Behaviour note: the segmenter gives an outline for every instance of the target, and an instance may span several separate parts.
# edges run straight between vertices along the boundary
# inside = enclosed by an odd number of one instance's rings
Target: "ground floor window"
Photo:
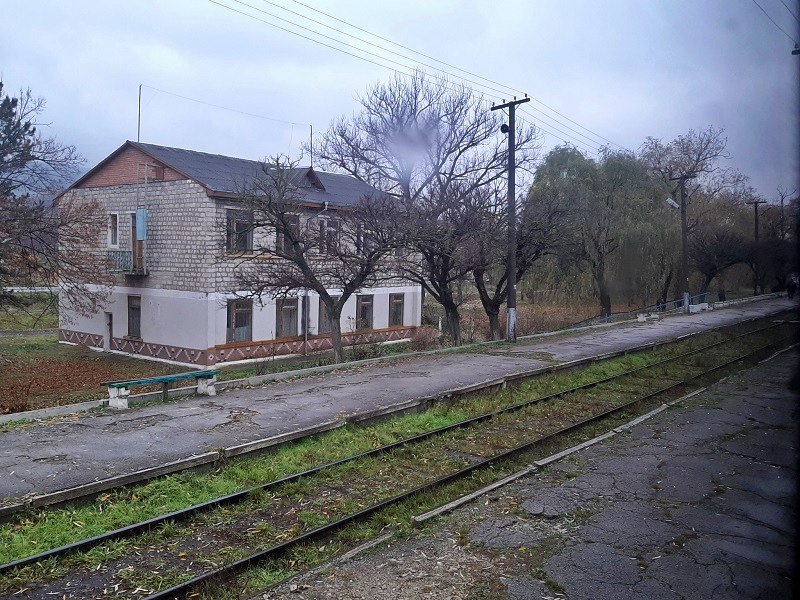
[[[329,318],[329,315],[327,307],[321,297],[319,300],[319,314],[318,333],[330,333],[331,329]],[[333,302],[338,302],[341,296],[332,296]]]
[[[403,326],[404,306],[404,294],[402,293],[389,294],[389,326]]]
[[[276,302],[276,338],[292,337],[298,335],[298,303],[297,299],[283,299]]]
[[[130,295],[127,297],[128,303],[128,336],[130,337],[141,338],[141,296],[135,295]]]
[[[373,295],[357,295],[356,318],[356,329],[373,329]]]
[[[252,341],[252,300],[232,300],[228,301],[227,310],[227,326],[226,341],[231,342]]]

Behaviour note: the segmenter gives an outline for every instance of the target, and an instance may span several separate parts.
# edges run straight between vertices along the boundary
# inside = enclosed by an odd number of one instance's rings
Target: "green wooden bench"
[[[196,381],[198,395],[216,396],[215,384],[218,371],[214,370],[204,370],[184,373],[180,373],[134,380],[111,382],[104,382],[100,385],[107,386],[109,395],[109,406],[113,408],[128,408],[128,398],[131,388],[156,384],[162,384],[162,396],[163,400],[168,400],[168,385],[173,382],[191,379]]]

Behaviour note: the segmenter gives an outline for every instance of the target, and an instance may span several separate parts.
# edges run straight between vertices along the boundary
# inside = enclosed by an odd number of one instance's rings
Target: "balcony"
[[[106,252],[109,263],[109,268],[111,273],[120,273],[127,276],[138,277],[147,276],[148,272],[143,253],[126,250],[110,250]]]

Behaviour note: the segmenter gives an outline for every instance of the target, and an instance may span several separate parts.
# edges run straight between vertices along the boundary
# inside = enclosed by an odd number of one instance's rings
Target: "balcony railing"
[[[146,276],[148,273],[144,257],[140,254],[135,254],[129,250],[108,250],[107,254],[110,264],[110,270],[114,273],[120,273],[131,276]]]

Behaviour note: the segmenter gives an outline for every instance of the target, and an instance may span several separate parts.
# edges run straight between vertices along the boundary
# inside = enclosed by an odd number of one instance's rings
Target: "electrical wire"
[[[516,88],[498,82],[429,55],[372,32],[331,14],[315,8],[304,3],[299,0],[290,0],[304,7],[376,38],[454,69],[519,94],[525,93]],[[535,97],[531,97],[532,101],[536,102],[550,111],[558,115],[591,134],[609,144],[625,149],[611,140],[578,123]],[[366,43],[371,43],[352,35],[326,24],[281,6],[270,0],[260,0],[294,14],[359,40]],[[425,65],[454,77],[465,79],[443,69],[427,65]],[[398,54],[381,46],[372,44],[376,47]],[[572,131],[577,131],[569,127],[562,123],[566,127]],[[541,109],[531,108],[541,112]],[[579,134],[589,139],[585,134]],[[403,57],[412,60],[409,56]],[[493,88],[488,88],[497,91]]]
[[[752,0],[753,2],[764,14],[775,26],[778,29],[788,38],[793,42],[796,43],[798,42],[778,24],[767,12],[758,2],[757,0]]]
[[[140,84],[145,88],[149,89],[185,100],[228,111],[248,116],[285,124],[311,126],[308,123],[294,122],[266,116],[247,112],[211,103],[194,98],[172,92],[161,89],[145,84]]]
[[[800,22],[800,18],[798,18],[797,14],[783,1],[785,0],[779,0],[787,10],[799,24]]]
[[[255,20],[280,30],[297,36],[350,56],[393,71],[402,75],[410,76],[414,73],[406,70],[414,67],[368,51],[360,48],[352,48],[353,50],[392,64],[397,66],[390,66],[386,64],[348,51],[281,26],[249,13],[215,0],[208,0],[213,4]],[[537,123],[537,127],[557,138],[562,139],[566,136],[573,139],[575,144],[583,146],[593,153],[597,152],[599,144],[588,136],[575,130],[542,112],[542,116],[547,117],[588,140],[588,143],[548,123],[549,127],[558,130],[562,135],[557,135]],[[343,42],[312,29],[282,18],[252,6],[241,0],[232,0],[239,4],[281,20],[338,44]],[[465,80],[479,87],[488,87],[470,80]],[[491,97],[500,99],[499,95],[487,94]],[[446,72],[444,72],[459,79],[465,79]],[[538,120],[539,116],[529,115]],[[487,93],[480,90],[476,90],[483,94]],[[494,91],[504,92],[490,88]]]

